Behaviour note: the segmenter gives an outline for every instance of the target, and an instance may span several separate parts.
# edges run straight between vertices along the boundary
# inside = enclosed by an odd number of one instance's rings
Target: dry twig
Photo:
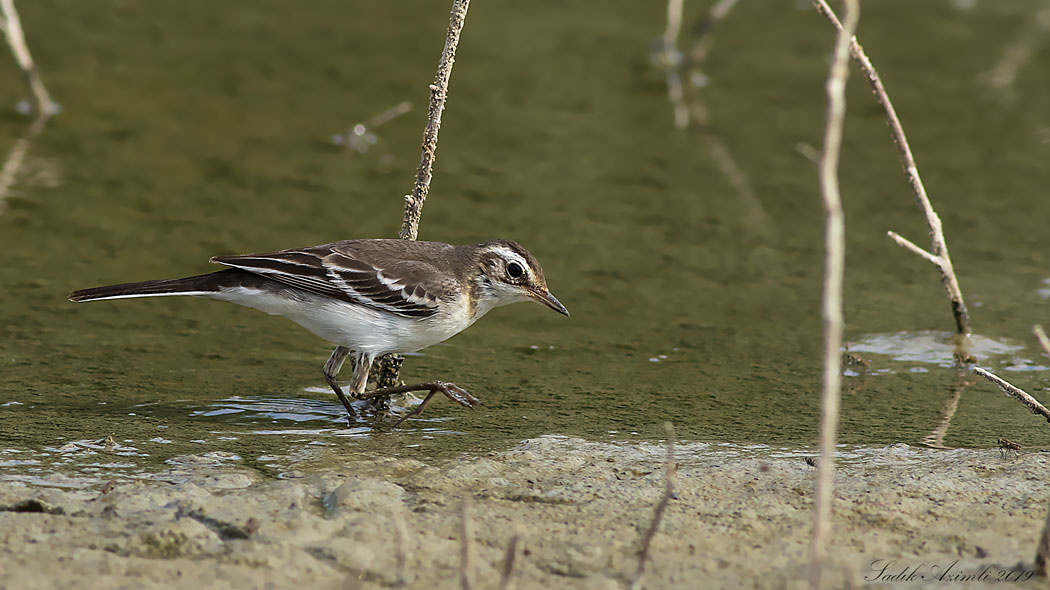
[[[1041,415],[1050,423],[1050,411],[1037,400],[1026,392],[1004,380],[988,370],[975,366],[972,371],[995,384],[1004,394],[1017,400],[1027,407],[1031,413]]]
[[[927,222],[932,243],[932,252],[927,252],[912,244],[908,246],[900,239],[894,238],[898,243],[907,247],[937,265],[940,271],[943,285],[952,307],[957,333],[967,335],[971,333],[968,313],[948,251],[941,222],[928,197],[902,126],[878,73],[856,38],[852,35],[849,48],[852,57],[857,61],[885,112],[887,121],[898,149],[901,163],[917,204],[923,212]],[[841,33],[843,26],[824,0],[813,0],[817,8]]]
[[[43,83],[25,40],[19,16],[14,4],[14,0],[0,0],[0,25],[11,48],[15,58],[25,77],[30,88],[37,114],[48,116],[55,114],[61,109],[52,99]]]
[[[448,89],[449,81],[461,33],[469,5],[469,0],[454,0],[450,15],[450,21],[444,46],[434,82],[430,87],[431,94],[428,112],[428,121],[425,129],[420,161],[413,190],[410,195],[405,195],[405,208],[402,228],[399,235],[401,239],[413,240],[417,238],[422,206],[429,192],[440,126]]]
[[[412,192],[404,197],[405,201],[403,222],[399,235],[400,239],[415,240],[418,235],[418,228],[422,208],[429,192],[437,146],[438,136],[452,69],[454,63],[461,32],[463,28],[470,0],[453,0],[447,35],[437,70],[434,83],[429,86],[431,92],[427,119],[421,151],[421,158]],[[378,360],[377,378],[379,387],[396,385],[403,357],[399,355],[385,355]]]
[[[524,531],[520,525],[516,525],[514,533],[509,542],[506,552],[499,585],[498,590],[511,590],[513,586],[512,578],[516,559],[519,550],[518,548],[524,535]]]
[[[664,513],[670,501],[675,495],[675,478],[677,471],[677,465],[674,454],[674,446],[675,436],[673,426],[670,422],[665,422],[664,427],[667,439],[667,461],[665,475],[665,488],[663,496],[655,509],[651,523],[644,536],[638,564],[633,580],[629,586],[630,590],[637,590],[641,588],[641,583],[649,557],[652,540],[657,532]]]
[[[820,184],[826,216],[826,254],[823,302],[824,332],[824,366],[820,436],[820,450],[816,488],[814,525],[811,542],[811,588],[819,590],[822,570],[831,528],[830,518],[834,465],[834,453],[841,391],[842,291],[845,251],[843,214],[838,179],[838,167],[845,109],[845,88],[848,75],[848,48],[859,19],[859,6],[857,0],[845,0],[845,24],[839,31],[826,85],[828,104],[823,150],[820,162]]]

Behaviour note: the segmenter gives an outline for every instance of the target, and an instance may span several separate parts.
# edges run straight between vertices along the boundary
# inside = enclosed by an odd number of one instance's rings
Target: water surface
[[[663,75],[649,60],[650,41],[663,30],[664,7],[645,3],[477,3],[472,6],[455,69],[421,238],[462,243],[497,237],[518,239],[542,260],[552,290],[574,314],[567,319],[533,304],[497,309],[468,331],[407,361],[404,379],[446,378],[464,385],[488,404],[473,412],[440,400],[397,433],[346,424],[319,371],[331,347],[285,320],[218,302],[172,298],[73,305],[65,294],[83,286],[204,273],[209,256],[311,245],[347,238],[395,236],[416,168],[428,90],[447,22],[447,6],[430,2],[292,4],[269,2],[112,3],[107,10],[68,1],[37,1],[21,6],[28,37],[52,93],[66,108],[33,142],[0,217],[0,445],[4,470],[48,469],[17,462],[74,454],[77,468],[91,468],[90,446],[111,436],[133,464],[156,463],[187,453],[232,452],[278,473],[303,453],[332,446],[335,459],[361,453],[450,455],[503,448],[523,438],[555,433],[605,440],[656,439],[668,419],[686,440],[807,447],[814,441],[819,409],[823,224],[815,166],[802,153],[821,142],[830,27],[804,3],[741,3],[717,31],[704,71],[711,133],[674,130]],[[1047,385],[1047,360],[1040,358],[1029,328],[1046,317],[1050,204],[1050,81],[1041,73],[1050,45],[1033,24],[1041,2],[893,2],[866,4],[860,35],[893,96],[946,233],[981,346],[981,362],[1039,397]],[[884,237],[890,228],[924,244],[926,231],[900,170],[882,116],[860,77],[852,78],[841,175],[847,220],[846,337],[871,368],[847,379],[840,439],[859,446],[936,440],[940,446],[989,447],[1002,435],[1033,448],[1048,445],[1047,426],[988,385],[959,374],[943,354],[953,323],[935,270]],[[25,92],[9,59],[0,64],[0,154],[14,147],[30,123],[13,110]],[[378,141],[365,153],[343,151],[328,138],[407,99],[416,108],[376,129]],[[755,195],[744,197],[708,151],[711,136],[724,144]],[[689,5],[689,22],[703,7]]]

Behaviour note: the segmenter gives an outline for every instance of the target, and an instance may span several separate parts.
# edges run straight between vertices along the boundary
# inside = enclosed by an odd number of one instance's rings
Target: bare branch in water
[[[886,118],[898,150],[902,166],[916,202],[922,211],[927,222],[932,243],[931,251],[933,256],[942,259],[938,266],[941,271],[942,284],[950,301],[956,324],[957,333],[968,336],[971,332],[968,313],[948,251],[941,222],[928,197],[902,126],[883,84],[877,72],[855,36],[852,36],[849,47],[852,57],[857,61],[885,112]],[[815,7],[841,32],[843,26],[824,0],[814,0]]]
[[[429,192],[442,116],[448,91],[449,82],[461,33],[463,28],[470,0],[453,0],[446,39],[437,70],[434,83],[430,85],[430,99],[427,123],[424,132],[420,161],[413,190],[405,199],[403,223],[399,235],[400,239],[415,240],[418,235],[418,229],[422,208]],[[379,387],[393,386],[398,383],[400,367],[404,358],[400,355],[385,355],[377,361],[377,381]]]

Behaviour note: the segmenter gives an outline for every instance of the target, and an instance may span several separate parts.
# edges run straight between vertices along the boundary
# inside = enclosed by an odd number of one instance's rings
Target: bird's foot
[[[428,391],[427,395],[421,403],[394,423],[395,428],[408,418],[412,416],[421,414],[434,396],[440,392],[453,401],[468,408],[473,408],[479,405],[483,405],[482,401],[454,383],[436,380],[429,382],[410,385],[404,385],[380,388],[354,395],[358,399],[373,399],[378,397],[415,391]]]

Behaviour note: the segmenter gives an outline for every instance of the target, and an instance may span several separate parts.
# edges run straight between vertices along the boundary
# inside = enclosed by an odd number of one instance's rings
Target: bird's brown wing
[[[413,244],[383,244],[389,240],[352,240],[318,246],[280,251],[271,253],[212,257],[212,262],[242,269],[303,290],[407,317],[430,317],[436,313],[439,301],[455,296],[456,284],[453,277],[430,261],[420,259],[419,247]]]

